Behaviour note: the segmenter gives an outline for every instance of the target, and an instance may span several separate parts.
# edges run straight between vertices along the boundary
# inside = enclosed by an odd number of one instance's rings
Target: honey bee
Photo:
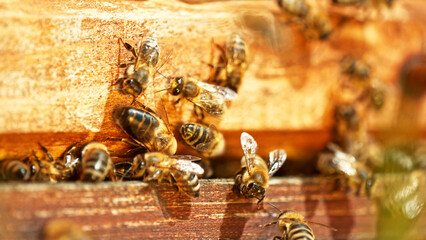
[[[269,163],[256,154],[257,150],[257,144],[253,137],[244,131],[241,135],[241,143],[244,154],[241,160],[242,168],[237,174],[235,178],[235,186],[244,197],[249,198],[254,198],[258,199],[258,206],[265,197],[269,179],[283,164],[285,162],[287,155],[283,149],[278,149],[269,153]]]
[[[72,221],[64,219],[57,219],[49,221],[43,229],[43,240],[91,240],[92,238],[82,231],[82,230],[81,226]]]
[[[189,123],[181,126],[180,133],[185,143],[192,148],[197,151],[201,154],[206,157],[215,157],[220,155],[224,153],[225,147],[225,140],[222,134],[212,125],[208,126],[203,124],[197,123]]]
[[[194,105],[194,112],[197,107],[209,114],[216,117],[220,118],[224,113],[227,109],[226,102],[234,99],[237,97],[237,93],[230,89],[225,87],[219,86],[214,85],[202,82],[192,78],[177,77],[173,79],[168,90],[171,95],[175,96],[179,96],[193,103]],[[204,114],[202,113],[201,117],[204,118]]]
[[[9,159],[5,159],[0,161],[0,180],[9,181],[25,181],[29,180],[31,175],[29,167],[24,163],[22,161]]]
[[[158,62],[160,54],[160,50],[157,41],[154,37],[148,37],[140,40],[136,47],[134,47],[127,43],[123,42],[121,38],[119,39],[126,49],[132,53],[133,58],[130,62],[120,66],[121,67],[126,67],[125,76],[121,78],[117,79],[114,85],[120,84],[120,90],[126,94],[129,94],[133,96],[133,101],[147,88],[149,83],[152,82],[152,79],[155,72],[155,68]]]
[[[59,159],[54,162],[54,165],[56,168],[60,173],[60,175],[56,176],[56,180],[58,181],[62,181],[75,180],[78,178],[79,170],[81,162],[79,158],[74,154],[76,148],[76,144],[74,144],[63,156],[62,160]]]
[[[104,180],[108,176],[111,180],[116,181],[116,176],[114,173],[113,164],[108,150],[105,145],[97,142],[91,142],[84,147],[82,151],[82,156],[81,169],[80,180],[88,182],[100,182]]]
[[[201,175],[205,172],[201,167],[191,161],[200,160],[200,158],[188,155],[179,155],[169,156],[160,152],[151,152],[143,154],[144,155],[139,154],[134,157],[132,169],[129,174],[133,179],[142,179],[145,181],[152,181],[174,183],[179,190],[191,196],[198,197],[200,194],[200,186],[197,175]]]
[[[218,63],[216,67],[212,69],[211,73],[209,77],[209,82],[217,83],[234,91],[237,92],[245,73],[247,66],[247,61],[246,57],[247,51],[246,43],[240,35],[236,34],[231,34],[227,39],[224,46],[215,45],[221,52],[221,56]],[[213,54],[212,59],[213,61]]]
[[[358,161],[353,155],[343,152],[337,145],[332,143],[328,143],[327,148],[333,152],[329,153],[321,153],[318,158],[317,167],[320,172],[326,175],[344,176],[347,179],[349,186],[356,190],[359,195],[362,185],[368,178],[371,174],[369,169],[362,163]]]
[[[263,227],[268,227],[273,225],[278,224],[279,229],[283,236],[275,236],[274,239],[289,240],[296,240],[301,239],[310,240],[314,240],[315,238],[313,231],[309,225],[310,224],[314,224],[329,228],[334,231],[336,231],[336,229],[330,227],[319,223],[312,222],[305,220],[303,215],[295,211],[289,210],[285,210],[280,213],[278,217],[278,221],[272,222],[262,226]]]
[[[177,148],[177,142],[172,132],[161,118],[149,108],[145,108],[145,110],[127,107],[116,108],[113,115],[115,123],[127,133],[136,143],[132,143],[122,139],[120,140],[138,146],[138,147],[142,146],[148,149],[149,151],[162,152],[168,155],[175,155]]]
[[[341,69],[344,74],[346,74],[351,77],[353,81],[358,81],[359,83],[363,83],[367,85],[370,85],[371,73],[371,66],[367,64],[367,63],[361,60],[351,56],[346,56],[341,60],[340,65],[341,63]]]
[[[408,220],[412,220],[419,216],[423,209],[424,205],[426,175],[424,169],[418,169],[407,173],[395,173],[377,174],[367,180],[366,185],[365,184],[367,196],[376,199],[381,208],[388,212],[395,217],[401,217]]]
[[[30,180],[34,181],[51,182],[56,182],[56,180],[61,173],[60,172],[57,168],[55,163],[56,163],[54,159],[47,149],[39,143],[38,143],[40,148],[45,154],[48,158],[48,160],[44,159],[45,158],[40,159],[35,153],[33,150],[32,156],[29,157],[24,160],[24,163],[28,165],[31,173]]]
[[[332,31],[332,26],[331,22],[326,13],[315,7],[309,5],[306,1],[302,0],[301,1],[295,0],[278,0],[278,4],[281,8],[283,10],[290,15],[295,18],[296,21],[300,26],[307,36],[311,38],[323,40],[328,38]]]

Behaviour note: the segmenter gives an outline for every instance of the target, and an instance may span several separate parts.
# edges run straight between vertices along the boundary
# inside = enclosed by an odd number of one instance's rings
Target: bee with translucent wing
[[[200,160],[200,158],[189,155],[177,155],[171,156],[158,152],[152,152],[148,153],[135,155],[132,167],[129,173],[129,177],[133,179],[141,179],[145,181],[152,181],[172,183],[172,184],[176,185],[179,190],[191,196],[196,197],[200,196],[200,186],[197,175],[201,175],[204,173],[204,169],[194,162]]]
[[[244,154],[243,158],[241,159],[242,169],[237,174],[235,178],[235,185],[242,195],[247,198],[254,198],[259,199],[258,204],[259,205],[265,197],[269,179],[284,163],[287,157],[286,151],[280,148],[269,153],[269,161],[268,163],[257,154],[257,144],[253,137],[247,133],[243,132],[241,135],[241,143]]]
[[[214,83],[229,88],[234,91],[237,92],[240,85],[244,76],[245,72],[247,68],[247,47],[245,42],[242,37],[238,34],[231,34],[227,39],[224,46],[214,44],[212,51],[211,62],[213,62],[214,54],[214,47],[218,48],[221,53],[219,60],[216,66],[211,63],[212,70],[211,70],[208,82]]]
[[[226,101],[234,100],[238,96],[236,92],[228,88],[214,85],[202,82],[192,78],[177,77],[172,80],[170,86],[168,90],[171,95],[181,97],[178,101],[182,98],[185,99],[194,104],[194,112],[197,107],[202,110],[201,118],[204,118],[204,112],[205,112],[212,116],[220,118],[225,112],[227,108]]]
[[[120,65],[120,67],[126,67],[125,76],[119,79],[113,84],[115,85],[119,84],[120,86],[119,90],[125,93],[133,96],[133,103],[139,95],[144,92],[150,82],[152,82],[152,79],[155,73],[155,68],[158,62],[160,54],[160,50],[156,38],[152,37],[147,37],[140,40],[136,48],[135,48],[128,43],[123,42],[121,38],[118,39],[124,46],[127,50],[131,52],[133,56],[133,59],[124,65]]]

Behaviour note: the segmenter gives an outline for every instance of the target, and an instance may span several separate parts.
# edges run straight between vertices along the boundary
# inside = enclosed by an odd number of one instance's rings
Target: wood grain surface
[[[133,182],[119,183],[83,184],[12,184],[0,186],[0,227],[1,239],[39,239],[43,226],[51,219],[69,219],[81,225],[84,231],[96,239],[145,239],[149,238],[162,239],[268,239],[280,234],[277,227],[261,228],[259,226],[276,220],[278,211],[266,204],[258,211],[255,200],[245,200],[232,191],[233,180],[201,180],[201,194],[199,198],[191,198],[179,193],[172,186]],[[316,178],[279,178],[271,180],[265,201],[272,203],[281,209],[291,209],[299,211],[312,221],[328,225],[339,230],[335,233],[326,228],[313,226],[314,232],[318,239],[373,239],[376,231],[377,212],[374,202],[363,197],[358,197],[346,190],[335,190],[332,181]]]
[[[282,131],[283,136],[267,141],[265,145],[279,145],[283,142],[286,131],[291,135],[301,130],[300,137],[305,137],[306,131],[312,131],[314,139],[317,131],[328,131],[332,124],[332,94],[341,75],[338,61],[348,53],[364,59],[373,66],[375,76],[388,85],[389,93],[383,110],[369,115],[370,129],[381,129],[390,126],[399,101],[398,73],[405,60],[413,54],[421,52],[424,39],[426,10],[424,1],[396,1],[392,8],[382,10],[378,16],[361,20],[347,17],[362,10],[333,6],[327,1],[320,1],[319,6],[329,12],[335,30],[328,41],[306,39],[301,31],[290,23],[274,1],[157,1],[36,1],[22,0],[17,1],[2,1],[0,5],[0,30],[3,37],[0,41],[0,54],[4,60],[0,64],[0,149],[3,155],[18,155],[23,158],[40,140],[56,156],[76,141],[85,142],[95,140],[99,141],[111,136],[119,137],[124,135],[112,120],[111,111],[119,105],[128,105],[132,98],[110,90],[112,82],[117,78],[119,70],[116,64],[128,61],[130,55],[118,42],[119,36],[133,45],[143,36],[155,35],[158,39],[161,50],[160,62],[165,62],[162,72],[169,76],[192,76],[202,80],[207,78],[212,39],[220,45],[230,33],[237,32],[243,35],[249,45],[249,68],[236,100],[218,127],[225,135],[234,136],[233,131]],[[166,106],[172,128],[192,119],[189,103],[175,107],[166,101]],[[165,79],[158,75],[153,83],[139,100],[149,106],[158,95],[153,91],[164,88]],[[423,127],[425,116],[424,100],[419,99],[416,106],[421,108],[416,116]],[[292,158],[303,154],[306,144],[302,141]],[[227,138],[231,145],[237,145],[239,139]],[[180,152],[187,152],[187,148],[179,146]],[[315,145],[324,144],[322,137]]]

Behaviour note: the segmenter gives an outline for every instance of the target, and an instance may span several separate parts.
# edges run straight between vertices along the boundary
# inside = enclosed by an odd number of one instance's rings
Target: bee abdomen
[[[198,178],[195,174],[189,173],[183,173],[179,171],[177,171],[172,173],[174,178],[176,182],[177,187],[181,190],[187,193],[192,196],[197,197],[200,195],[200,184]]]
[[[291,240],[314,240],[315,238],[312,231],[310,227],[304,224],[300,223],[293,223],[295,224],[291,224],[288,233],[288,239]]]
[[[80,179],[83,181],[98,182],[103,181],[107,173],[108,167],[108,163],[109,159],[107,155],[105,153],[101,152],[100,153],[94,154],[94,156],[86,160],[83,166],[83,171]]]
[[[199,144],[204,143],[208,140],[209,136],[209,132],[208,128],[205,128],[198,125],[193,125],[194,128],[193,135],[188,138],[187,140],[188,144],[193,145],[191,146],[196,146]]]
[[[27,165],[19,161],[15,160],[4,160],[0,161],[0,179],[5,180],[28,180],[30,176],[30,172]]]

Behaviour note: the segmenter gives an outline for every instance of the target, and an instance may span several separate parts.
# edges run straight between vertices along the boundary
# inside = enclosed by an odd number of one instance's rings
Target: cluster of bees
[[[7,159],[0,161],[0,180],[43,181],[52,182],[76,180],[87,182],[100,182],[108,178],[113,181],[128,180],[137,180],[173,183],[179,191],[192,197],[198,197],[201,191],[198,179],[204,176],[206,169],[196,162],[202,158],[189,155],[175,155],[178,145],[167,119],[167,114],[163,108],[163,115],[137,101],[138,97],[145,92],[154,79],[155,74],[160,74],[158,64],[160,56],[160,48],[155,37],[145,37],[135,46],[120,40],[121,44],[132,54],[132,59],[119,67],[124,69],[124,75],[116,80],[117,90],[132,97],[132,106],[118,107],[113,112],[113,120],[131,139],[110,138],[109,140],[121,141],[146,150],[145,153],[135,155],[132,161],[114,164],[106,146],[99,142],[89,142],[79,152],[76,143],[59,158],[54,159],[45,147],[39,144],[46,157],[40,158],[34,153],[23,160]],[[318,160],[318,170],[325,175],[338,175],[359,193],[363,189],[367,195],[386,198],[384,206],[409,218],[416,218],[422,209],[423,205],[419,190],[424,177],[425,153],[420,145],[410,152],[409,160],[400,161],[401,156],[408,152],[398,148],[388,149],[381,149],[379,154],[372,154],[368,143],[365,125],[362,120],[366,116],[360,116],[353,104],[360,103],[378,110],[384,105],[385,96],[383,86],[371,75],[371,67],[361,60],[348,56],[341,60],[342,73],[348,77],[341,87],[342,91],[335,110],[335,140],[327,144],[327,150],[320,154]],[[207,158],[219,156],[225,151],[225,139],[215,126],[206,121],[205,115],[221,119],[232,100],[237,98],[237,93],[247,68],[247,46],[240,34],[231,34],[223,45],[214,44],[220,53],[217,63],[210,65],[211,69],[208,79],[203,81],[190,77],[165,77],[168,81],[168,86],[155,93],[163,92],[179,99],[175,103],[182,101],[192,104],[194,113],[200,121],[181,124],[179,132],[184,143]],[[257,199],[258,207],[265,198],[269,179],[282,167],[287,157],[285,149],[277,149],[269,153],[268,162],[257,154],[257,143],[250,134],[243,132],[240,139],[243,152],[240,169],[235,176],[235,188],[243,197]],[[324,40],[331,34],[332,26],[326,14],[303,1],[287,0],[277,0],[278,4],[284,12],[292,16],[308,37]],[[277,224],[283,235],[273,239],[314,239],[314,234],[309,224],[325,225],[308,221],[298,212],[289,210],[280,211],[277,221],[263,225],[266,227]],[[379,194],[377,189],[385,189],[382,185],[388,180],[373,173],[376,168],[388,169],[390,164],[392,169],[400,168],[410,173],[397,181],[404,182],[404,186],[398,186]],[[347,5],[358,4],[383,4],[391,6],[392,0],[332,0],[337,4]],[[410,209],[405,206],[414,202],[415,207]]]

